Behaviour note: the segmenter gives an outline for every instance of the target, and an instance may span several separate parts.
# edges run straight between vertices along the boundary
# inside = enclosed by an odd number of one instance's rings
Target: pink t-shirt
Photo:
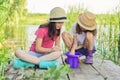
[[[54,37],[54,42],[48,35],[48,28],[46,27],[42,27],[44,28],[38,28],[36,32],[35,33],[37,39],[37,37],[42,39],[42,43],[41,46],[45,48],[52,48],[54,44],[55,40],[56,42],[57,36]],[[36,52],[35,48],[36,44],[36,39],[32,44],[30,48],[30,51],[32,51]]]

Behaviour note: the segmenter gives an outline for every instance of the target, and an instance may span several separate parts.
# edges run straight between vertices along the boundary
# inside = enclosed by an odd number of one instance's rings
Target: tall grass
[[[106,14],[100,15],[97,16],[97,20],[98,20],[100,24],[98,28],[98,50],[99,48],[98,53],[101,53],[103,56],[103,58],[109,59],[113,61],[118,64],[120,64],[119,61],[120,63],[119,56],[120,52],[119,51],[120,42],[119,41],[120,37],[119,39],[120,32],[119,25],[120,27],[119,20],[120,22],[120,17],[119,15],[120,13],[116,10],[115,14],[108,14],[110,13]]]
[[[67,13],[68,22],[65,23],[66,27],[66,30],[69,31],[70,31],[71,27],[71,25],[77,21],[77,18],[81,12],[85,11],[85,9],[84,9],[79,6],[69,6],[69,8],[67,12]]]
[[[119,29],[118,36],[119,34],[118,39],[118,55],[119,65],[120,63],[120,7],[119,5],[117,9],[118,11],[117,15],[118,17],[118,23]],[[120,3],[119,2],[119,4],[120,4]]]
[[[20,20],[20,24],[29,25],[27,24],[32,25],[38,25],[36,24],[40,25],[39,24],[47,22],[48,18],[48,14],[31,14],[29,13],[26,17],[25,19]]]

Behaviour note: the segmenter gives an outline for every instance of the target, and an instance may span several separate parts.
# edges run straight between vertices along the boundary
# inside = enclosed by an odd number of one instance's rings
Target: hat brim
[[[49,22],[68,22],[68,20],[66,19],[62,19],[64,20],[49,20]]]
[[[79,25],[81,27],[87,30],[91,30],[91,31],[96,29],[97,24],[95,22],[95,25],[90,27],[87,27],[80,22],[78,18],[77,22]]]

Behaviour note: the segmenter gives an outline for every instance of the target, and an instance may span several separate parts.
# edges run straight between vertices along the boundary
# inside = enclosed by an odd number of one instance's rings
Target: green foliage
[[[6,47],[4,47],[0,49],[0,73],[1,71],[0,76],[0,80],[7,80],[7,79],[4,75],[4,71],[5,67],[9,64],[8,63],[11,59],[12,54],[11,56],[10,54],[11,54],[8,50]],[[2,44],[1,41],[0,44]],[[7,53],[9,52],[9,54]],[[3,44],[3,46],[4,46],[4,45]]]
[[[97,15],[97,22],[100,24],[96,27],[98,27],[97,32],[98,32],[97,37],[98,35],[97,43],[98,41],[98,53],[100,53],[103,57],[103,59],[108,59],[114,61],[115,63],[120,64],[119,61],[120,61],[118,55],[119,57],[119,49],[118,51],[119,47],[118,48],[119,44],[119,30],[120,32],[119,25],[119,21],[120,19],[117,12],[114,14],[107,14]]]
[[[24,12],[26,0],[0,0],[0,73],[1,71],[0,76],[0,80],[6,80],[8,79],[4,77],[4,70],[6,66],[7,66],[9,61],[13,58],[13,51],[12,51],[7,47],[8,45],[12,46],[8,43],[8,39],[13,38],[17,37],[16,36],[16,33],[21,29],[18,29],[18,25],[20,17],[22,17],[23,12]],[[21,33],[23,31],[22,29]],[[5,43],[7,44],[4,44]]]
[[[62,65],[58,67],[55,66],[51,68],[50,67],[47,71],[43,71],[39,70],[37,71],[29,70],[29,74],[26,70],[22,70],[24,74],[25,75],[23,80],[29,79],[30,80],[67,80],[66,74],[74,72],[69,68],[69,65],[62,66]]]
[[[23,15],[23,13],[27,12],[25,8],[26,0],[21,0],[23,1],[19,0],[0,0],[0,14],[1,12],[0,19],[0,31],[3,31],[4,29],[4,33],[2,32],[0,32],[0,35],[5,35],[4,39],[5,37],[5,39],[12,38],[16,36],[14,33],[15,33],[16,29],[15,27],[18,27],[19,21]]]
[[[31,25],[35,24],[33,25],[39,25],[39,24],[47,22],[48,18],[48,14],[30,14],[30,13],[25,17],[27,18],[23,19],[20,20],[20,24],[29,25],[27,24]]]
[[[119,26],[118,24],[119,28],[119,31],[118,36],[119,34],[118,39],[118,60],[120,65],[120,11],[118,11],[118,20]]]
[[[0,17],[0,26],[4,23],[7,17],[8,11],[8,9],[6,3],[8,3],[8,0],[0,0],[0,14],[1,12]]]
[[[96,15],[96,21],[97,21],[97,24],[101,25],[102,24],[102,25],[108,25],[108,22],[109,24],[114,24],[114,23],[118,25],[118,21],[116,19],[118,19],[118,18],[115,18],[116,14],[110,14],[108,13],[108,14],[98,14]],[[112,20],[109,20],[108,18],[112,18]],[[112,21],[113,20],[113,21]]]
[[[69,31],[70,31],[71,27],[71,25],[77,21],[77,18],[81,12],[85,11],[86,9],[81,8],[83,7],[77,6],[69,6],[68,13],[67,11],[67,16],[68,22],[65,23],[66,27],[66,30]]]

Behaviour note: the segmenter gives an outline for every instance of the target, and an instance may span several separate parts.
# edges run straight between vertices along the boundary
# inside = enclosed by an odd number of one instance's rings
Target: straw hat
[[[85,12],[85,13],[80,14],[78,18],[77,23],[83,28],[87,30],[95,30],[96,28],[96,23],[95,19],[96,17],[93,13],[89,12]]]
[[[66,13],[65,12],[62,8],[58,7],[53,8],[50,12],[50,16],[49,21],[52,22],[63,22],[67,21]]]

